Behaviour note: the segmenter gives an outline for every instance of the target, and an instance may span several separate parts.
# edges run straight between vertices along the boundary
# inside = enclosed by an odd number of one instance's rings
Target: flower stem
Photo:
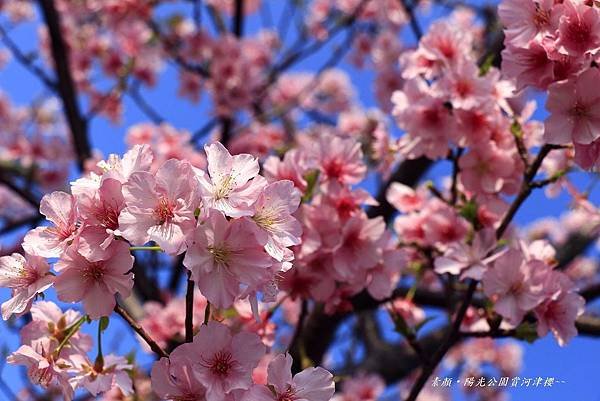
[[[128,248],[131,251],[151,251],[164,252],[163,249],[159,246],[133,246]]]
[[[79,329],[87,319],[87,316],[83,316],[77,321],[68,329],[67,334],[63,340],[61,342],[55,351],[54,350],[55,358],[59,356],[61,351],[64,347],[69,341],[71,337],[77,333]]]

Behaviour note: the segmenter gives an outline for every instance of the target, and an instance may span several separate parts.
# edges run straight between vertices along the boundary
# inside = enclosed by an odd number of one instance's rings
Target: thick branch
[[[55,7],[53,0],[39,0],[39,4],[47,27],[50,40],[52,57],[54,61],[57,77],[58,91],[63,103],[64,111],[72,136],[78,163],[79,169],[83,171],[84,167],[84,162],[91,157],[91,147],[89,142],[87,122],[82,116],[77,99],[77,95],[75,86],[70,69],[70,62],[69,51],[63,39],[60,23],[60,17]]]

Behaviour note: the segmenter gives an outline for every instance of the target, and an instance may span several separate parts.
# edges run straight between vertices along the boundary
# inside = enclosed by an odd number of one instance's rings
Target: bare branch
[[[152,351],[160,357],[170,357],[150,336],[143,328],[143,327],[136,322],[123,307],[118,304],[114,307],[114,311],[124,319],[134,330],[150,347]]]
[[[84,162],[91,157],[91,147],[88,136],[88,131],[87,122],[82,116],[77,99],[77,93],[70,69],[70,63],[69,50],[63,40],[60,23],[60,17],[55,7],[53,0],[38,0],[49,34],[51,45],[51,53],[54,61],[58,82],[58,92],[62,100],[65,114],[72,136],[78,162],[78,167],[82,172],[84,168]]]

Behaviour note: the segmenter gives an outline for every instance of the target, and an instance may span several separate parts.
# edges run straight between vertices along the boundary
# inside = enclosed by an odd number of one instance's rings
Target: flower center
[[[215,189],[215,193],[214,195],[217,200],[224,199],[222,198],[227,198],[235,186],[236,184],[235,178],[231,175],[226,175]]]
[[[211,253],[215,262],[215,263],[222,264],[227,264],[230,254],[230,250],[223,246],[209,246],[207,249],[209,253]]]
[[[589,43],[591,34],[589,26],[580,21],[578,21],[569,24],[566,31],[566,35],[572,43],[580,47],[586,47]]]
[[[235,363],[231,354],[231,353],[224,351],[220,351],[215,354],[209,364],[209,368],[213,374],[217,375],[222,377],[228,374]]]
[[[174,211],[174,206],[166,197],[162,196],[159,200],[158,204],[155,209],[155,214],[158,220],[160,225],[171,220],[174,216],[173,209]]]
[[[340,178],[343,172],[343,165],[340,161],[336,159],[337,160],[331,160],[325,163],[323,167],[327,176],[331,178],[336,178],[334,179]]]
[[[277,401],[294,401],[298,398],[296,396],[296,391],[290,386],[288,386],[287,390],[283,393],[279,395]]]
[[[580,102],[579,101],[574,104],[571,110],[571,115],[575,117],[580,118],[587,116],[588,111],[586,106]]]
[[[101,281],[103,277],[104,273],[104,266],[102,262],[96,262],[94,263],[90,263],[82,269],[82,274],[85,280],[97,282]]]
[[[535,25],[539,30],[549,24],[550,18],[550,13],[546,10],[541,9],[540,5],[536,3],[536,10],[533,21]]]

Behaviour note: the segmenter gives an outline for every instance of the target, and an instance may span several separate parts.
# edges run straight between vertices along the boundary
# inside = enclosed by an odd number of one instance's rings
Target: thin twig
[[[32,57],[28,56],[22,52],[15,42],[10,37],[5,29],[0,24],[0,36],[2,41],[9,50],[15,59],[28,70],[39,78],[46,87],[52,91],[56,91],[57,87],[56,82],[40,67],[34,64]]]
[[[478,281],[471,280],[466,293],[453,322],[452,326],[441,345],[438,349],[429,363],[424,365],[422,370],[419,376],[415,382],[406,401],[415,401],[432,373],[451,347],[460,339],[460,329],[463,320],[470,305],[478,285]],[[532,190],[531,184],[538,172],[544,159],[550,151],[557,148],[555,145],[544,145],[541,149],[534,161],[524,174],[524,179],[519,193],[513,202],[496,231],[496,237],[500,240],[520,207],[530,194]]]
[[[168,353],[159,346],[150,336],[129,314],[123,307],[118,304],[114,307],[114,311],[124,319],[134,330],[150,347],[152,351],[161,357],[169,357]]]

